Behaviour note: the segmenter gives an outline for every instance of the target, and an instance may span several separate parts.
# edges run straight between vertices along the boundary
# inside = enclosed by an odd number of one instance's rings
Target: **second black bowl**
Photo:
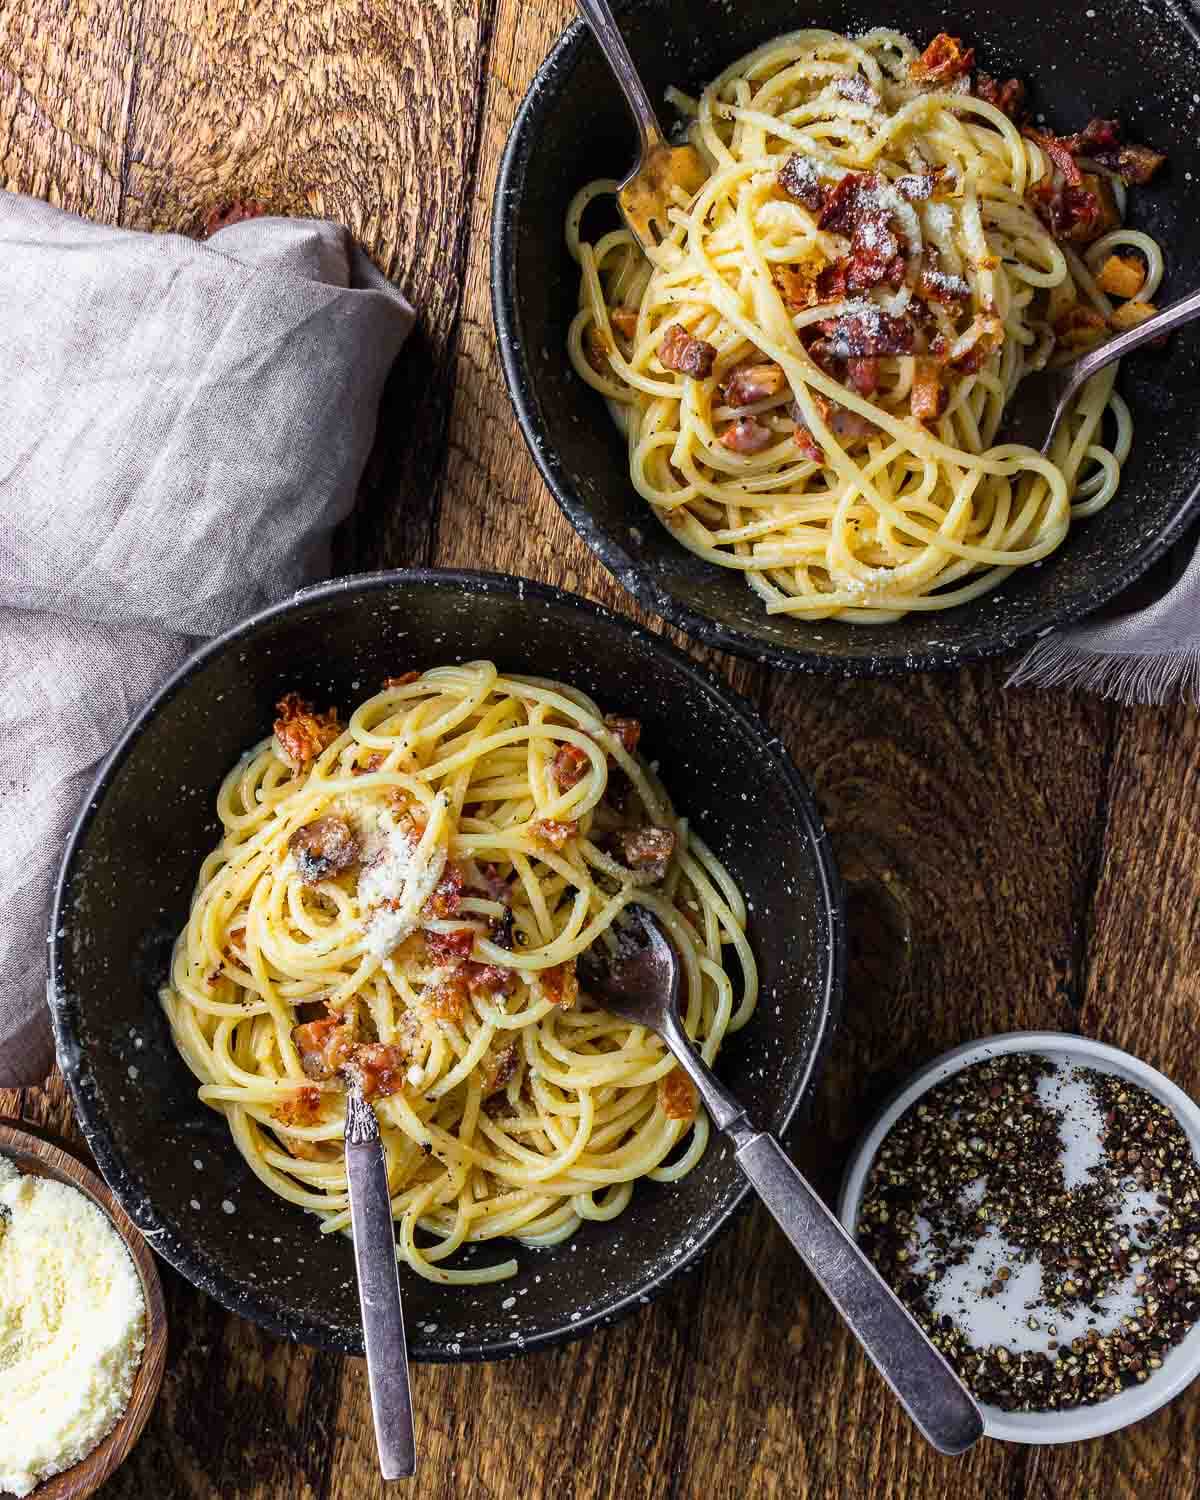
[[[1173,338],[1167,352],[1127,360],[1120,383],[1135,418],[1134,446],[1117,498],[1095,518],[1076,524],[1058,554],[1009,578],[997,592],[951,611],[913,614],[891,626],[861,626],[769,616],[737,573],[697,559],[670,536],[632,486],[624,444],[598,395],[577,378],[566,353],[567,328],[577,308],[578,272],[563,243],[565,215],[572,194],[596,176],[624,177],[633,161],[635,138],[625,103],[591,35],[576,21],[555,46],[531,84],[510,136],[497,184],[492,225],[492,302],[505,375],[524,435],[550,490],[586,542],[638,601],[704,641],[778,666],[859,674],[926,670],[1002,653],[1099,607],[1143,573],[1182,531],[1200,499],[1200,323]],[[1108,0],[1092,9],[1069,8],[1050,22],[1040,0],[964,0],[950,12],[917,0],[898,0],[876,11],[842,0],[806,12],[791,0],[635,0],[617,7],[630,49],[656,102],[671,83],[695,92],[739,56],[781,33],[812,25],[855,34],[883,24],[924,43],[946,28],[975,44],[983,68],[1000,76],[1019,75],[1033,87],[1033,107],[1062,130],[1079,128],[1091,115],[1120,117],[1133,137],[1169,153],[1169,168],[1154,184],[1131,194],[1132,222],[1156,236],[1167,254],[1166,301],[1200,286],[1200,218],[1195,211],[1195,184],[1200,181],[1200,45],[1194,10],[1170,0]]]
[[[280,1335],[361,1354],[362,1339],[351,1245],[343,1236],[321,1236],[317,1219],[279,1199],[254,1176],[235,1147],[223,1117],[197,1101],[195,1081],[175,1050],[158,998],[175,936],[185,922],[199,864],[220,837],[214,802],[221,780],[243,751],[269,733],[275,701],[288,689],[346,710],[391,673],[486,657],[510,671],[559,678],[588,692],[605,708],[635,714],[676,806],[722,859],[749,902],[749,936],[761,971],[760,1009],[721,1051],[719,1070],[761,1126],[783,1131],[813,1074],[840,994],[843,947],[838,880],[813,802],[779,742],[740,700],[655,635],[568,594],[519,579],[483,574],[416,572],[375,575],[323,586],[252,618],[197,653],[139,715],[102,770],[65,855],[51,928],[51,1005],[60,1061],[88,1140],[110,1186],[156,1250],[202,1290]],[[574,1336],[636,1307],[703,1252],[749,1192],[731,1152],[715,1139],[697,1167],[676,1186],[639,1182],[629,1208],[612,1222],[587,1222],[570,1241],[542,1251],[513,1247],[521,1271],[512,1281],[446,1288],[402,1270],[410,1348],[418,1360],[495,1358]]]

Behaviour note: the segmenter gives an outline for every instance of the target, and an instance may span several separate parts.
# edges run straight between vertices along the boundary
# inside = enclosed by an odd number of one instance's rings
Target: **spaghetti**
[[[695,99],[669,91],[711,173],[692,202],[679,195],[665,239],[645,255],[624,226],[589,244],[580,233],[585,208],[618,188],[614,181],[592,181],[571,201],[566,240],[581,269],[580,305],[567,340],[574,367],[604,397],[627,438],[631,481],[679,541],[707,561],[741,571],[769,613],[882,624],[913,610],[942,610],[975,598],[1060,546],[1073,519],[1093,515],[1114,497],[1133,430],[1111,366],[1088,382],[1047,458],[1026,447],[996,443],[1006,401],[1027,372],[1070,359],[1108,333],[1148,316],[1164,270],[1160,248],[1149,236],[1123,226],[1126,183],[1148,181],[1163,158],[1120,141],[1114,122],[1096,120],[1072,138],[1018,125],[1025,90],[973,72],[973,53],[943,34],[922,54],[898,32],[875,30],[855,40],[823,30],[787,34],[732,64]]]
[[[532,1247],[563,1241],[586,1219],[612,1219],[628,1205],[637,1179],[678,1180],[704,1153],[709,1128],[689,1083],[655,1035],[592,1007],[580,993],[575,959],[593,944],[605,944],[626,905],[638,901],[662,921],[683,960],[682,1019],[707,1061],[754,1010],[757,983],[742,899],[726,871],[674,810],[653,769],[637,755],[638,721],[604,716],[584,694],[549,680],[507,675],[482,662],[391,679],[342,724],[291,694],[280,703],[274,736],[252,748],[225,778],[217,802],[225,836],[205,861],[162,999],[178,1049],[200,1083],[199,1098],[225,1115],[237,1146],[256,1175],[285,1200],[321,1215],[324,1233],[349,1226],[343,1152],[344,1074],[352,1071],[378,1108],[402,1256],[420,1275],[442,1282],[490,1282],[516,1273],[511,1258],[479,1270],[444,1265],[463,1244],[511,1236]]]

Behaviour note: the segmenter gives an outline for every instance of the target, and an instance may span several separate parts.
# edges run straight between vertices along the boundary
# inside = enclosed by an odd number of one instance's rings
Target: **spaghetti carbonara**
[[[225,836],[205,862],[162,998],[178,1048],[200,1083],[199,1098],[226,1116],[235,1142],[253,1171],[285,1200],[321,1215],[326,1233],[349,1226],[342,1140],[347,1072],[377,1104],[402,1255],[424,1277],[445,1282],[491,1281],[516,1273],[511,1258],[477,1270],[443,1265],[465,1243],[511,1236],[532,1247],[564,1240],[585,1219],[612,1219],[628,1205],[637,1179],[678,1180],[703,1154],[709,1129],[690,1084],[654,1035],[591,1006],[580,992],[575,959],[593,944],[605,945],[624,907],[636,900],[658,916],[678,948],[685,977],[683,1020],[707,1061],[753,1011],[757,988],[742,899],[726,871],[674,810],[653,768],[637,755],[638,721],[603,714],[584,694],[551,680],[503,675],[485,661],[391,679],[343,724],[291,694],[280,702],[274,736],[252,748],[225,778],[217,802]]]
[[[741,571],[769,612],[880,624],[914,610],[941,610],[974,598],[1061,545],[1072,519],[1093,514],[1112,500],[1131,441],[1131,419],[1108,367],[1086,386],[1047,458],[1026,447],[996,443],[1006,401],[1026,372],[1071,359],[1109,333],[1147,317],[1164,269],[1157,243],[1123,224],[1126,183],[1148,181],[1163,159],[1154,151],[1121,143],[1114,121],[1096,120],[1070,138],[1022,124],[1024,87],[974,72],[974,53],[944,34],[922,53],[896,31],[876,30],[855,40],[826,31],[799,31],[769,43],[730,66],[696,99],[669,92],[710,172],[694,199],[678,193],[666,235],[647,257],[624,226],[588,244],[580,223],[591,200],[616,192],[615,181],[592,181],[571,202],[566,237],[581,270],[580,309],[569,330],[569,353],[582,378],[604,395],[627,438],[631,481],[681,543],[708,561]]]

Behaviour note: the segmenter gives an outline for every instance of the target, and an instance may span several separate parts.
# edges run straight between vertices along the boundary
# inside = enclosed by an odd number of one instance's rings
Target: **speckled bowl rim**
[[[1021,1052],[1063,1054],[1103,1071],[1123,1073],[1170,1107],[1188,1135],[1196,1155],[1200,1159],[1200,1106],[1163,1074],[1123,1049],[1071,1032],[1021,1031],[993,1035],[952,1048],[916,1071],[885,1104],[859,1140],[847,1164],[838,1201],[838,1216],[849,1233],[855,1236],[859,1206],[867,1175],[882,1142],[897,1120],[930,1089],[973,1064],[995,1056]],[[1101,1403],[1053,1413],[1011,1413],[981,1402],[987,1436],[1003,1441],[1031,1445],[1055,1445],[1103,1437],[1145,1419],[1179,1395],[1200,1373],[1200,1326],[1197,1322],[1168,1358],[1176,1367]]]
[[[304,589],[284,601],[253,614],[195,651],[141,708],[101,766],[69,836],[58,871],[48,933],[47,993],[59,1065],[67,1082],[79,1124],[106,1183],[154,1250],[189,1282],[227,1308],[278,1337],[340,1353],[364,1354],[361,1334],[342,1337],[304,1315],[281,1319],[261,1290],[223,1272],[159,1216],[137,1177],[129,1171],[110,1130],[74,1026],[72,1004],[64,983],[64,937],[71,919],[67,899],[76,855],[116,773],[156,714],[203,665],[272,621],[315,602],[347,594],[362,596],[399,587],[450,589],[473,594],[517,594],[568,608],[640,634],[650,652],[670,661],[737,721],[776,767],[792,798],[798,827],[807,834],[813,849],[819,902],[828,933],[827,956],[818,990],[809,1066],[787,1101],[780,1134],[789,1127],[820,1071],[841,1012],[846,961],[845,903],[841,879],[813,796],[779,739],[748,701],[656,633],[568,591],[513,575],[479,571],[416,568],[354,575]],[[409,1356],[418,1362],[451,1363],[499,1360],[567,1343],[628,1316],[664,1292],[676,1278],[694,1267],[748,1205],[752,1191],[746,1182],[712,1225],[665,1270],[648,1276],[620,1302],[523,1338],[507,1337],[470,1345],[457,1354],[422,1341],[418,1328],[410,1329]]]
[[[493,317],[506,386],[529,452],[559,507],[594,554],[633,597],[694,638],[755,661],[780,668],[848,678],[903,675],[934,670],[948,670],[1014,652],[1045,635],[1093,613],[1134,583],[1179,539],[1200,508],[1200,477],[1162,530],[1119,569],[1092,589],[1088,597],[1043,609],[1016,629],[1006,628],[1002,636],[967,647],[939,648],[848,658],[779,645],[695,611],[659,585],[653,573],[597,522],[555,450],[541,415],[521,328],[516,279],[516,235],[526,175],[543,116],[559,77],[572,71],[586,34],[585,22],[577,18],[566,27],[530,82],[508,136],[497,179],[492,205],[490,274]],[[1200,48],[1200,28],[1183,19],[1182,24]]]

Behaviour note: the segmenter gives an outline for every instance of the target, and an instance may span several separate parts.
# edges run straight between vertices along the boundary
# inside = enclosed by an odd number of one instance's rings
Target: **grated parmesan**
[[[444,793],[437,794],[425,834],[418,841],[407,831],[397,826],[389,829],[368,856],[358,880],[357,895],[359,908],[365,927],[366,950],[379,959],[385,957],[418,928],[424,903],[434,894],[447,862],[447,849],[436,835],[443,821],[446,802]]]
[[[140,1281],[125,1245],[102,1211],[74,1186],[19,1173],[10,1161],[0,1156],[0,1491],[25,1496],[43,1479],[79,1463],[111,1431],[127,1407],[144,1346],[145,1308]]]

